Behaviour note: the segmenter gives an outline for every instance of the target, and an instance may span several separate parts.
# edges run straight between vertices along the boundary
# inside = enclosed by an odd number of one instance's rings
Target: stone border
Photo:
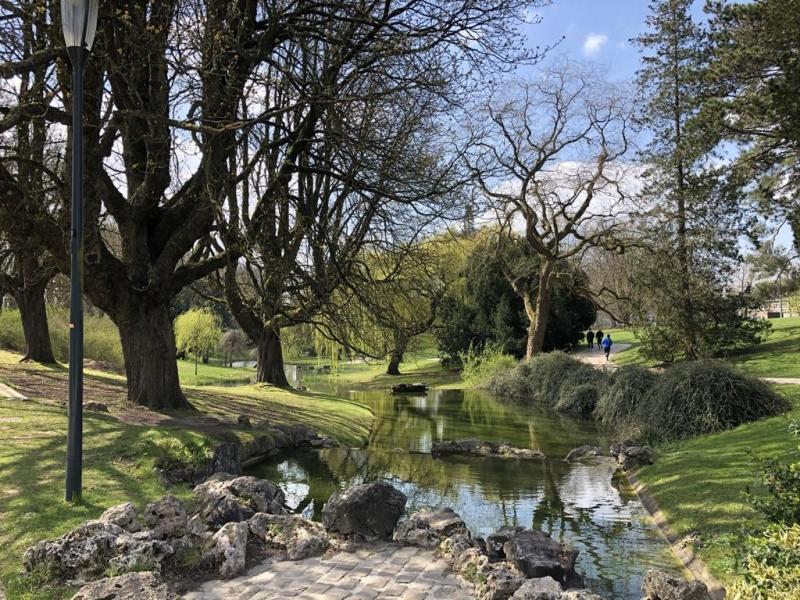
[[[698,580],[705,583],[713,600],[723,600],[726,596],[726,589],[722,584],[710,571],[705,563],[697,554],[691,546],[681,543],[681,539],[670,526],[668,521],[649,489],[636,476],[632,471],[626,471],[625,475],[643,505],[655,522],[660,532],[669,544],[672,551],[684,567],[688,571]]]

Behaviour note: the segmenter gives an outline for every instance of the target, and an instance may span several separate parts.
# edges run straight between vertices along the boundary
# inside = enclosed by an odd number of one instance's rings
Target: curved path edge
[[[678,558],[686,569],[698,580],[706,585],[713,600],[723,600],[726,596],[726,591],[723,585],[710,571],[708,567],[691,546],[683,543],[681,539],[671,527],[666,517],[659,507],[655,499],[647,487],[631,472],[626,472],[627,477],[637,495],[645,508],[651,516],[662,534],[668,542],[673,552]]]

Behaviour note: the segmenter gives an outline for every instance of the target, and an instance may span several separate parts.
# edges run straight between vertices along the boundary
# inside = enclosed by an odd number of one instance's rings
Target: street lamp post
[[[61,0],[61,10],[62,26],[68,54],[73,68],[72,89],[73,129],[72,144],[72,194],[71,239],[70,303],[69,376],[68,431],[67,437],[66,490],[65,497],[67,501],[79,500],[81,494],[82,480],[82,436],[83,360],[83,192],[83,76],[84,68],[96,31],[99,0]]]

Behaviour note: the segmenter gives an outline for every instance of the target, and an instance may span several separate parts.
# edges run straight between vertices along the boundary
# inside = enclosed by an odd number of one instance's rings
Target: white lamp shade
[[[63,32],[67,48],[84,46],[90,50],[95,36],[98,16],[98,10],[99,0],[61,0],[61,15]]]

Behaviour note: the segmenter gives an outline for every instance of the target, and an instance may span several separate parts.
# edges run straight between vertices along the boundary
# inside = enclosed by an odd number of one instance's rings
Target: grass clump
[[[576,416],[589,416],[594,411],[598,401],[598,386],[592,383],[583,383],[576,386],[563,387],[559,397],[559,400],[555,406],[557,411]]]
[[[658,377],[633,416],[645,439],[655,443],[685,438],[732,429],[742,424],[785,413],[790,407],[789,402],[761,380],[742,374],[727,364],[712,360],[680,363],[671,367]]]
[[[604,371],[599,370],[562,352],[552,352],[538,355],[514,369],[501,372],[491,379],[488,388],[495,394],[538,406],[561,409],[570,412],[588,402],[594,403],[606,386],[608,378]],[[579,386],[584,386],[582,390],[576,391]],[[594,395],[589,389],[594,389]]]
[[[601,425],[609,429],[616,429],[618,433],[624,435],[629,432],[620,431],[628,424],[630,417],[638,411],[656,382],[658,375],[652,371],[636,365],[629,365],[621,368],[614,373],[611,383],[598,400],[594,415]]]
[[[502,348],[498,345],[487,343],[480,350],[476,350],[471,344],[467,351],[459,354],[462,365],[462,380],[469,386],[477,387],[483,385],[498,375],[514,369],[518,362],[516,358],[510,355],[503,353]]]

